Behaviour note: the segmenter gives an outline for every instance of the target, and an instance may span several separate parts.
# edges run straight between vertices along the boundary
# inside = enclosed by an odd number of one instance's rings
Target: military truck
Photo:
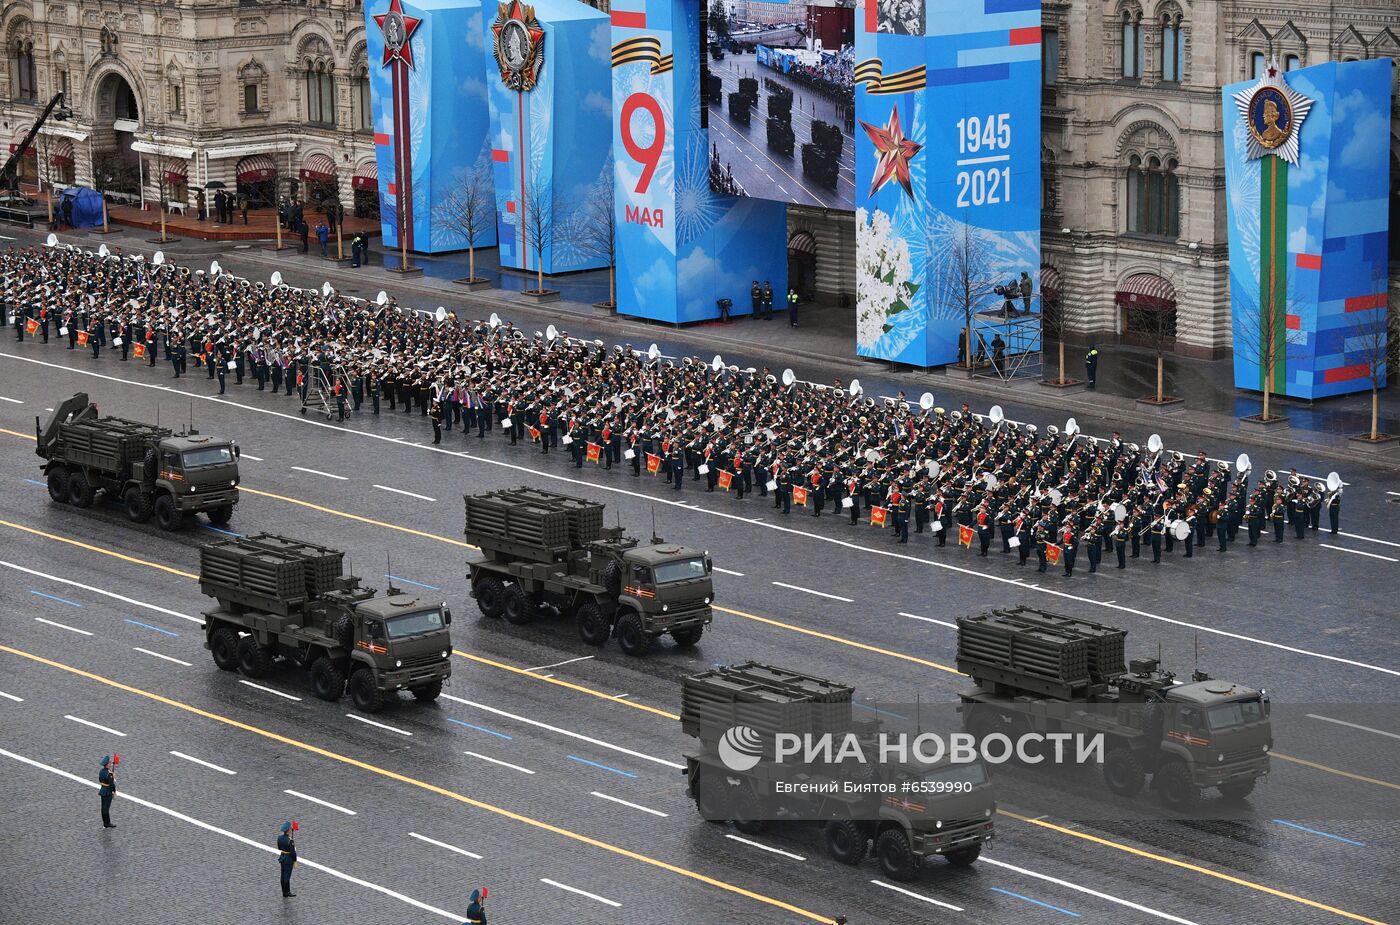
[[[109,416],[101,417],[86,393],[78,393],[58,405],[45,427],[36,415],[36,453],[43,459],[48,491],[53,501],[87,509],[102,498],[121,502],[130,521],[144,523],[153,517],[163,530],[183,529],[197,513],[204,513],[214,525],[227,525],[239,498],[238,446],[227,439],[203,435],[192,429],[178,434],[170,429]]]
[[[1124,669],[1125,630],[1027,607],[1017,607],[958,619],[957,668],[977,682],[977,688],[961,694],[964,725],[979,741],[996,731],[1014,737],[1023,732],[1101,733],[1105,736],[1102,773],[1106,786],[1115,793],[1133,797],[1150,781],[1164,803],[1175,810],[1191,810],[1206,788],[1216,788],[1226,799],[1242,800],[1269,771],[1272,742],[1269,701],[1264,691],[1195,672],[1186,684],[1160,668],[1158,658],[1134,658]]]
[[[375,713],[398,691],[407,690],[424,703],[437,699],[451,674],[450,611],[445,604],[400,591],[391,584],[385,593],[360,585],[358,578],[343,572],[343,552],[273,534],[259,534],[205,545],[200,554],[200,585],[204,593],[218,600],[218,608],[204,612],[206,643],[218,668],[258,678],[268,674],[277,658],[309,672],[316,697],[336,702],[348,689],[357,709]]]
[[[855,866],[865,859],[872,845],[876,859],[887,876],[902,881],[916,878],[925,860],[940,855],[954,865],[971,865],[994,834],[995,798],[981,759],[955,764],[945,759],[935,764],[873,760],[859,765],[779,764],[773,744],[779,732],[797,735],[860,735],[871,755],[878,725],[853,719],[851,687],[787,669],[749,662],[683,678],[682,731],[699,740],[700,748],[685,754],[688,790],[702,818],[715,822],[731,822],[743,833],[759,833],[773,820],[815,821],[823,827],[827,849],[834,860]]]
[[[712,561],[705,552],[667,543],[653,535],[648,545],[623,535],[622,527],[603,527],[603,504],[524,487],[464,497],[467,540],[480,548],[480,555],[468,559],[470,589],[483,615],[519,625],[533,621],[545,609],[575,617],[580,637],[589,645],[602,646],[613,633],[625,653],[635,656],[645,655],[657,637],[669,633],[679,647],[695,646],[712,617]]]

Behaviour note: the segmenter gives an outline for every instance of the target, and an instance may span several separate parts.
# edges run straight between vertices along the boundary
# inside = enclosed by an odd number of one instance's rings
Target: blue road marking
[[[127,618],[123,621],[129,624],[141,627],[174,637],[179,637],[179,633],[139,621]]]
[[[84,605],[59,597],[35,590],[30,589],[30,594],[66,604],[75,608],[79,608]]]
[[[1324,837],[1360,847],[1365,847],[1364,843],[1351,839],[1314,829],[1294,823],[1274,818],[1273,822],[1285,826],[1312,834]]]
[[[430,590],[438,591],[442,589],[439,587],[398,576],[386,573],[385,577],[395,581],[400,581]]]
[[[513,740],[512,736],[466,722],[453,718],[447,718],[448,722],[452,723],[508,740]]]
[[[996,887],[990,887],[992,891],[1023,900],[1030,903],[1074,917],[1081,917],[1080,913],[1075,912],[1007,890]]]
[[[38,486],[47,488],[47,483],[33,479],[27,478],[23,478],[22,481]]]
[[[623,776],[631,778],[637,778],[637,774],[617,769],[573,755],[567,755],[569,759],[617,774]]]
[[[201,528],[208,530],[232,537],[237,538],[243,537],[238,533],[209,524],[200,524]]]
[[[883,710],[860,703],[851,704],[856,708],[873,712],[882,715],[891,717],[902,720],[907,720],[908,717],[889,711]]]

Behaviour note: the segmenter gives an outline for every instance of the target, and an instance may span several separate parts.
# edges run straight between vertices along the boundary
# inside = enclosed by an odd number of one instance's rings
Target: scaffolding
[[[309,364],[305,393],[302,404],[301,413],[306,414],[308,408],[314,409],[316,414],[323,414],[328,421],[338,416],[349,417],[353,412],[348,393],[350,381],[342,363],[333,358],[323,356]],[[338,402],[335,390],[336,382],[341,385],[341,396]]]
[[[1020,314],[1005,308],[999,310],[979,312],[973,318],[973,335],[978,360],[987,362],[986,368],[991,374],[1004,381],[1038,378],[1042,375],[1042,328],[1040,312]]]

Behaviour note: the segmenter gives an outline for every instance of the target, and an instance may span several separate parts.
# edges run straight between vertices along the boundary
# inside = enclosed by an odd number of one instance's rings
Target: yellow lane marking
[[[119,559],[123,561],[156,569],[178,576],[198,581],[199,576],[196,574],[93,545],[5,520],[0,519],[0,525],[86,550]]]
[[[35,435],[15,431],[5,428],[0,428],[0,432],[9,435],[32,441],[36,440]]]
[[[1311,761],[1274,752],[1271,757],[1281,760],[1301,765],[1354,780],[1400,791],[1400,785],[1390,782],[1345,771]]]
[[[557,678],[548,678],[521,668],[480,656],[454,649],[453,653],[460,657],[536,680],[542,680],[571,690],[645,711],[676,722],[680,721],[680,716],[662,709],[625,699],[620,699],[615,695],[610,695],[594,689]]]
[[[1387,925],[1387,923],[1344,910],[1327,904],[1186,861],[1176,859],[1042,820],[1030,818],[1001,808],[998,813],[1023,822],[1143,858],[1152,860],[1250,889],[1369,925]]]
[[[277,500],[360,522],[450,544],[467,549],[477,549],[477,547],[462,541],[439,535],[413,529],[347,512],[341,511],[298,499],[274,493],[251,488],[245,485],[240,487],[242,491],[253,495]]]
[[[0,650],[142,698],[244,731],[317,756],[444,797],[507,819],[725,891],[827,925],[831,920],[831,916],[816,913],[795,905],[653,857],[447,789],[443,787],[246,723],[56,661],[5,645],[0,645]]]
[[[953,674],[965,679],[964,675],[953,667],[907,654],[831,634],[725,607],[716,604],[712,606],[714,610],[746,619],[878,654],[914,663]]]

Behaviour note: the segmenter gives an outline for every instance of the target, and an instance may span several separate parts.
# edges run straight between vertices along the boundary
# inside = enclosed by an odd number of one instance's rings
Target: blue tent
[[[78,186],[70,186],[61,191],[58,207],[61,211],[71,201],[71,219],[73,227],[80,228],[98,226],[102,225],[103,211],[101,195],[93,188]]]

